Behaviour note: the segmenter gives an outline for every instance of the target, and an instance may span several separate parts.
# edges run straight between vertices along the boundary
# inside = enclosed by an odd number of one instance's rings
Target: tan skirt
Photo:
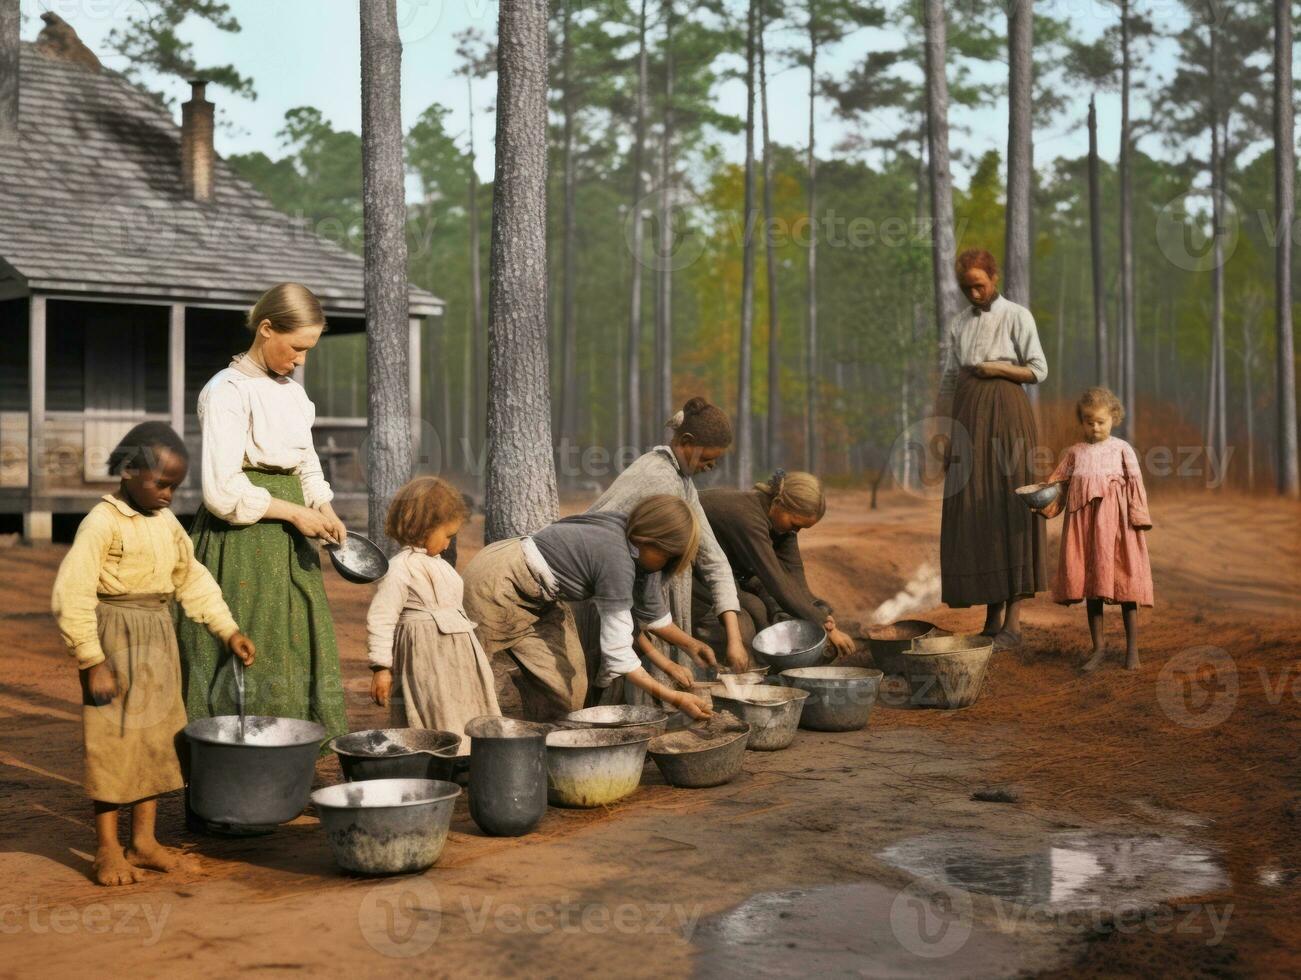
[[[588,687],[587,668],[570,604],[549,599],[529,566],[519,537],[492,543],[477,553],[464,569],[464,607],[469,618],[477,623],[476,632],[488,656],[508,655],[519,669],[511,677],[521,696],[521,712],[526,720],[551,721],[583,707]]]
[[[86,792],[93,800],[107,803],[128,804],[182,788],[183,782],[177,744],[187,721],[182,694],[180,660],[170,609],[170,595],[134,594],[116,596],[100,595],[97,610],[99,640],[117,684],[117,696],[106,705],[96,706],[89,696],[85,670],[81,671]]]
[[[469,740],[465,737],[465,724],[478,716],[501,714],[496,695],[494,678],[488,658],[465,618],[458,613],[441,617],[431,611],[408,611],[403,614],[395,632],[393,668],[395,682],[390,707],[390,724],[394,726],[444,730],[464,736],[458,755],[469,755]]]

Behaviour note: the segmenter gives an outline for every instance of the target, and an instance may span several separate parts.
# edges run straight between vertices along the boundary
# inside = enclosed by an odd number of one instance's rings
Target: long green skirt
[[[322,723],[330,737],[348,732],[335,632],[324,589],[318,552],[290,523],[268,520],[249,525],[231,525],[201,507],[191,531],[197,557],[214,576],[239,627],[256,645],[255,662],[245,672],[245,714],[305,719]],[[176,622],[188,719],[237,714],[233,654],[203,627],[182,616]],[[298,476],[245,470],[250,480],[277,498],[301,505],[304,501]]]

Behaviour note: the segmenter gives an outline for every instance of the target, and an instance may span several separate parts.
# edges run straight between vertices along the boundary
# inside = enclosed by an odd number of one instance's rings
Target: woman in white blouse
[[[218,581],[226,601],[262,654],[245,677],[245,709],[248,714],[307,719],[321,723],[331,737],[348,731],[334,630],[325,595],[315,539],[342,541],[348,532],[330,504],[333,497],[311,439],[315,410],[304,389],[290,377],[319,339],[327,324],[318,300],[304,285],[284,282],[266,292],[247,315],[253,344],[208,382],[198,398],[198,413],[202,430],[202,486],[204,503],[191,530],[196,555]],[[181,625],[177,632],[183,660],[187,714],[193,718],[236,713],[232,657],[204,632]]]
[[[959,284],[970,305],[957,314],[946,328],[944,366],[936,415],[952,420],[947,460],[941,535],[942,600],[952,607],[986,605],[985,635],[993,636],[998,646],[1008,648],[1020,645],[1019,600],[1046,588],[1044,525],[1016,498],[1015,489],[1037,480],[1032,464],[1037,443],[1035,417],[1023,385],[1040,383],[1047,377],[1047,366],[1031,311],[998,294],[998,267],[989,251],[973,249],[962,252],[955,265]]]

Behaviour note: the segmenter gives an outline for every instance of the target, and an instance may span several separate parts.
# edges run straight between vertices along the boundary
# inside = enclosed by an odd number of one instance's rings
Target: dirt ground
[[[192,838],[174,796],[160,805],[160,835],[200,856],[202,873],[152,877],[127,889],[98,889],[87,877],[94,839],[90,811],[80,788],[80,719],[76,675],[48,615],[49,591],[63,548],[0,548],[0,890],[1,976],[61,976],[113,969],[143,977],[193,971],[219,976],[304,970],[327,974],[776,975],[813,970],[840,975],[1298,975],[1301,971],[1299,715],[1301,696],[1301,508],[1226,494],[1154,494],[1151,539],[1158,606],[1141,614],[1142,670],[1124,672],[1119,615],[1107,619],[1113,661],[1092,677],[1077,672],[1089,645],[1083,611],[1038,598],[1026,609],[1024,648],[996,655],[981,701],[958,713],[878,707],[866,731],[837,734],[803,732],[788,751],[746,754],[746,772],[729,786],[695,791],[669,788],[649,766],[641,789],[619,805],[596,811],[549,810],[537,833],[511,841],[481,836],[460,800],[444,857],[425,875],[382,881],[339,874],[311,813],[265,838]],[[965,941],[951,951],[899,916],[902,901],[918,886],[929,903],[944,899],[881,859],[882,849],[919,833],[982,833],[1013,841],[1078,828],[1170,832],[1214,850],[1228,885],[1210,894],[1168,896],[1172,918],[1008,921],[981,895],[972,900]],[[839,492],[825,521],[801,536],[812,583],[846,619],[860,618],[901,588],[921,562],[937,558],[939,504],[887,493],[873,512],[866,493]],[[363,616],[371,591],[328,574],[354,729],[383,722],[367,699]],[[938,608],[922,616],[952,630],[978,630],[982,612]],[[973,790],[1011,786],[1019,803],[974,802]],[[828,901],[815,916],[786,911],[793,895]],[[462,539],[462,562],[475,550],[478,520]],[[318,783],[337,780],[334,760],[321,761]],[[1212,931],[1203,913],[1216,914],[1226,927]]]

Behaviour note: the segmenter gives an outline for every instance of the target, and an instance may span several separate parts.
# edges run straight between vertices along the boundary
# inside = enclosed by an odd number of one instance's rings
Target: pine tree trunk
[[[674,9],[672,0],[663,0],[665,26],[665,75],[663,129],[661,148],[661,181],[658,254],[659,282],[657,316],[657,344],[658,348],[656,418],[654,425],[658,427],[673,413],[672,330],[673,326],[672,307],[672,260],[674,240],[673,223],[673,195],[674,191],[672,146],[674,119],[674,78],[673,45]]]
[[[642,441],[641,374],[640,353],[642,333],[642,276],[644,265],[644,223],[642,217],[642,173],[644,162],[648,77],[647,28],[647,0],[641,0],[639,20],[638,81],[635,130],[632,151],[631,247],[632,255],[627,361],[627,446],[639,451]]]
[[[1227,442],[1226,425],[1226,369],[1224,319],[1223,234],[1223,215],[1225,164],[1221,134],[1221,122],[1218,92],[1219,50],[1218,29],[1213,23],[1210,27],[1211,142],[1212,219],[1213,239],[1213,266],[1211,272],[1212,298],[1212,344],[1215,355],[1212,383],[1215,391],[1212,422],[1212,440],[1207,444],[1213,446],[1223,461]]]
[[[478,444],[479,429],[483,415],[483,393],[480,378],[480,366],[484,360],[481,354],[484,336],[479,205],[479,187],[475,165],[476,161],[473,122],[473,97],[471,76],[467,72],[467,89],[469,113],[469,196],[468,200],[470,289],[472,317],[466,352],[466,419],[465,436],[467,449]],[[482,477],[475,467],[476,480]]]
[[[1098,384],[1104,387],[1110,387],[1109,354],[1103,260],[1101,199],[1095,98],[1091,95],[1088,118],[1089,144],[1088,171],[1090,229],[1096,367],[1095,372]]]
[[[406,222],[400,95],[401,48],[396,17],[396,0],[380,0],[360,5],[365,314],[367,330],[367,373],[368,407],[367,467],[369,536],[390,554],[398,547],[383,534],[387,506],[399,487],[410,478],[412,461],[409,373],[410,342],[408,311]]]
[[[944,0],[923,0],[925,38],[926,106],[928,126],[928,147],[932,224],[932,266],[937,334],[942,343],[946,327],[961,307],[954,269],[956,246],[954,236],[954,215],[949,151],[948,94],[946,71],[947,26]]]
[[[1280,493],[1295,498],[1301,495],[1301,473],[1298,466],[1297,409],[1292,304],[1293,282],[1291,230],[1295,214],[1295,160],[1292,49],[1293,37],[1291,0],[1274,0],[1274,144],[1276,231],[1278,242],[1275,252],[1275,285],[1277,441],[1277,484]]]
[[[498,87],[492,233],[490,259],[485,543],[533,532],[557,518],[558,504],[550,421],[546,254],[547,96],[547,6],[545,0],[515,0],[500,5],[497,61]]]
[[[1003,291],[1008,299],[1027,307],[1030,303],[1031,285],[1030,279],[1032,155],[1033,127],[1032,116],[1033,88],[1033,0],[1012,0],[1008,12],[1009,112],[1007,191]]]
[[[765,259],[769,326],[767,386],[768,406],[767,419],[766,458],[770,469],[777,466],[781,456],[780,436],[781,414],[779,322],[777,260],[773,232],[775,217],[773,194],[773,163],[769,127],[769,111],[767,82],[765,32],[766,28],[765,8],[760,1],[757,15],[759,19],[757,32],[758,66],[762,123],[762,135]]]
[[[560,422],[558,436],[561,443],[577,439],[577,403],[578,395],[577,372],[576,277],[577,223],[574,106],[572,23],[572,0],[562,0],[562,114],[563,171],[562,180],[563,207],[562,224],[561,312],[561,339],[562,349]]]
[[[819,234],[819,225],[816,207],[817,176],[816,163],[816,95],[818,47],[814,4],[810,4],[808,25],[810,49],[808,102],[809,114],[807,164],[808,178],[807,205],[809,240],[806,256],[807,283],[806,344],[806,409],[805,464],[808,472],[817,473],[819,469],[818,418],[819,385],[817,283],[817,250]]]
[[[755,243],[754,236],[755,214],[754,201],[755,170],[754,147],[755,112],[755,0],[750,0],[747,13],[746,139],[744,185],[744,228],[739,350],[738,365],[738,386],[736,480],[739,488],[747,489],[753,477],[753,431],[751,405],[752,387]]]
[[[1135,323],[1132,184],[1131,179],[1131,137],[1130,114],[1131,64],[1130,39],[1130,0],[1121,0],[1121,88],[1122,116],[1118,169],[1120,216],[1121,285],[1120,358],[1123,372],[1118,380],[1126,410],[1124,430],[1129,441],[1134,442],[1137,430],[1137,414],[1134,367],[1135,357]]]

